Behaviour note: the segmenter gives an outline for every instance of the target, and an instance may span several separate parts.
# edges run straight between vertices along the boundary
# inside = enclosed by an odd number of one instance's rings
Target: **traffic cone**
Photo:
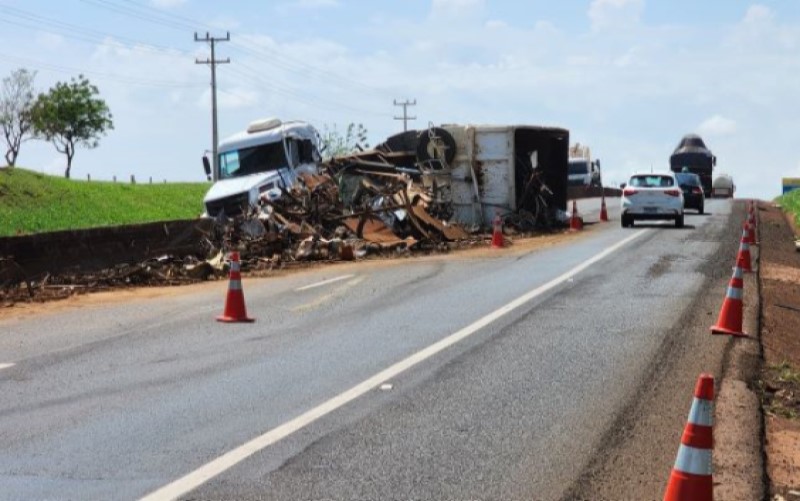
[[[737,337],[749,337],[743,331],[742,325],[743,317],[743,272],[741,267],[737,263],[727,289],[725,298],[716,324],[710,328],[712,334],[729,335]]]
[[[247,316],[241,280],[239,253],[234,251],[230,255],[230,275],[229,286],[223,315],[216,317],[217,321],[229,323],[238,322],[253,322],[256,320]]]
[[[492,240],[491,247],[498,249],[504,247],[504,240],[502,230],[502,221],[498,212],[495,217],[493,221],[493,227]]]
[[[582,219],[578,216],[577,205],[576,200],[573,200],[572,214],[570,221],[570,230],[574,231],[583,230],[583,223]]]
[[[674,465],[669,479],[663,501],[713,501],[713,474],[712,467],[714,379],[712,375],[702,373],[698,378],[692,404]]]
[[[604,190],[602,193],[601,203],[600,218],[601,223],[602,222],[609,222],[606,204],[604,194]]]
[[[746,243],[750,244],[754,244],[755,243],[753,234],[752,227],[749,222],[750,221],[746,219],[743,224],[743,228],[745,233],[745,239]]]
[[[736,260],[736,265],[746,272],[753,272],[751,260],[750,246],[747,229],[744,229],[740,241],[740,245]]]

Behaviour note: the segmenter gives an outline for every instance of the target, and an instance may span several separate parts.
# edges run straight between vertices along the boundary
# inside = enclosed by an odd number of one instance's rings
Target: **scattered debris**
[[[313,261],[349,261],[376,256],[393,256],[417,252],[446,252],[455,248],[489,244],[490,235],[484,218],[501,214],[505,234],[517,236],[563,228],[568,218],[561,206],[565,204],[566,168],[552,167],[561,153],[547,153],[547,134],[563,134],[567,131],[545,129],[452,127],[448,130],[432,126],[426,130],[398,134],[370,150],[331,159],[320,165],[318,174],[298,173],[298,181],[280,189],[280,194],[263,192],[256,205],[246,201],[228,216],[223,209],[214,215],[213,222],[198,232],[206,254],[164,255],[137,263],[123,263],[97,272],[77,271],[32,277],[10,257],[0,258],[0,303],[64,297],[83,292],[135,285],[175,285],[225,277],[227,251],[239,251],[242,271],[268,271]],[[496,151],[504,160],[493,160],[493,171],[480,156],[480,148],[497,133],[520,136],[507,148]],[[498,198],[499,194],[506,198],[511,183],[517,186],[516,199]],[[457,155],[467,137],[473,138],[468,153]],[[540,168],[541,157],[550,158],[551,168]],[[556,196],[547,184],[560,187]],[[469,220],[469,227],[457,222]]]

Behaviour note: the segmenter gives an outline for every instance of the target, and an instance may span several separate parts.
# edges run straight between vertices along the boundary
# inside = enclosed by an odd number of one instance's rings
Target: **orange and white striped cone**
[[[491,247],[498,249],[504,247],[504,241],[502,229],[502,221],[498,212],[495,217],[493,221],[493,227],[492,240]]]
[[[573,200],[572,213],[570,221],[570,231],[578,231],[583,229],[583,220],[579,217],[578,213],[576,200]]]
[[[237,322],[253,322],[256,320],[247,316],[241,280],[239,253],[234,251],[230,255],[230,274],[229,285],[223,314],[215,319],[220,322],[232,323]]]
[[[601,203],[600,218],[601,223],[602,222],[607,222],[609,221],[606,204],[605,200],[604,191],[602,193]]]
[[[713,501],[713,472],[712,468],[714,379],[712,375],[702,373],[698,378],[691,407],[686,425],[683,433],[676,460],[673,467],[664,496],[664,501]]]
[[[743,320],[743,272],[741,267],[737,263],[726,291],[726,295],[716,324],[710,328],[712,334],[721,335],[730,335],[736,337],[750,337],[743,330],[742,324]]]
[[[749,220],[746,219],[743,224],[743,228],[745,235],[745,239],[746,243],[750,244],[754,244],[755,241],[751,225],[750,226]]]
[[[740,245],[736,261],[736,265],[746,272],[753,272],[750,249],[750,245],[747,236],[747,230],[745,229],[740,240]]]

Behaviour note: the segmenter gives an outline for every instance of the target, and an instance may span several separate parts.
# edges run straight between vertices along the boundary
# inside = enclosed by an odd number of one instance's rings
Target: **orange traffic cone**
[[[664,497],[664,501],[713,501],[712,457],[713,441],[713,415],[714,379],[712,375],[702,373],[698,378],[691,407],[679,448],[676,460],[672,470]]]
[[[498,212],[493,221],[493,225],[492,242],[491,244],[492,248],[504,248],[504,240],[502,230],[502,221]]]
[[[609,221],[606,204],[604,194],[604,190],[602,193],[601,203],[600,220],[602,222],[607,222]]]
[[[743,331],[742,323],[743,321],[743,272],[741,267],[737,263],[727,289],[725,298],[716,324],[710,328],[712,334],[716,334],[729,335],[737,337],[749,337]]]
[[[230,255],[230,275],[229,286],[223,315],[216,317],[217,321],[230,323],[235,322],[253,322],[256,320],[247,316],[241,280],[239,253],[234,251]]]
[[[577,209],[577,205],[575,200],[573,200],[572,214],[570,221],[570,230],[574,231],[583,230],[583,220],[579,217]]]
[[[748,231],[744,228],[743,234],[740,240],[740,245],[736,261],[737,266],[746,272],[753,272],[751,261],[750,245],[747,237]]]
[[[746,243],[750,244],[754,244],[754,237],[752,229],[752,227],[749,222],[749,220],[745,220],[743,224],[743,227],[745,235],[745,239]]]

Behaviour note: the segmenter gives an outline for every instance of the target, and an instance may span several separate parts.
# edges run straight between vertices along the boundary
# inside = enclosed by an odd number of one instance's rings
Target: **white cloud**
[[[775,16],[773,12],[769,7],[760,4],[756,4],[749,7],[745,15],[743,22],[746,24],[760,24],[766,22],[772,22]]]
[[[588,13],[593,30],[599,30],[624,27],[638,24],[644,7],[644,0],[593,0],[589,8]]]
[[[506,22],[499,20],[490,20],[485,23],[486,28],[494,30],[499,29],[503,29],[508,27],[508,24]]]
[[[717,114],[710,117],[704,121],[699,125],[698,130],[701,135],[716,136],[726,136],[734,134],[738,128],[737,122],[733,120]]]
[[[151,4],[156,7],[159,8],[167,9],[176,7],[186,3],[188,0],[151,0]]]

